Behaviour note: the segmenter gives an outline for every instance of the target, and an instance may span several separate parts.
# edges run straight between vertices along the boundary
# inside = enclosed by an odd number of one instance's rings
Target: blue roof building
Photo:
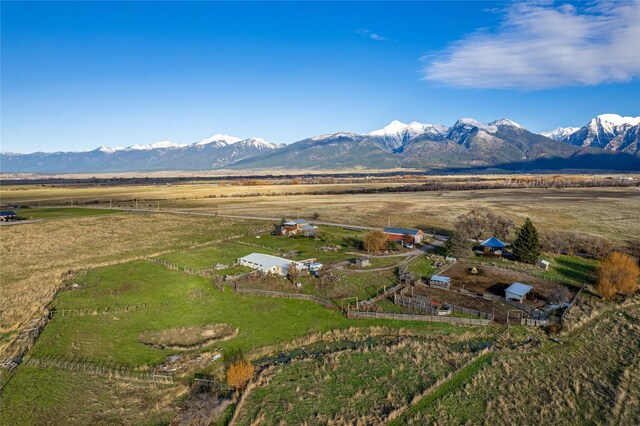
[[[432,281],[434,281],[446,283],[450,283],[451,278],[449,277],[442,276],[436,275],[432,275],[431,280]]]
[[[507,246],[507,244],[494,237],[492,237],[479,244],[483,247],[487,247],[489,248],[498,249],[503,248]]]

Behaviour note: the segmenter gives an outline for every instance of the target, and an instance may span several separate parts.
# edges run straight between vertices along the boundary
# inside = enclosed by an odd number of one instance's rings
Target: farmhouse
[[[303,219],[298,219],[294,220],[288,220],[282,224],[279,230],[280,235],[294,235],[301,234],[307,236],[314,236],[317,232],[317,227],[310,225],[307,220]]]
[[[8,222],[9,221],[13,221],[17,220],[17,216],[15,212],[10,210],[6,210],[4,211],[0,211],[0,221]]]
[[[440,288],[445,289],[449,289],[451,281],[450,277],[441,276],[437,275],[432,275],[430,279],[429,280],[429,285],[432,287]]]
[[[284,276],[286,275],[290,265],[295,262],[298,271],[307,270],[308,266],[302,263],[283,258],[261,253],[252,253],[237,260],[238,264],[242,266],[246,266],[260,271],[265,273],[269,273]]]
[[[501,250],[507,246],[507,244],[494,237],[492,237],[479,244],[482,246],[484,253],[501,254]]]
[[[505,291],[505,298],[509,300],[513,300],[518,302],[523,303],[526,296],[534,287],[528,285],[516,282],[510,285]]]
[[[421,230],[415,229],[402,228],[392,227],[385,227],[384,232],[389,240],[394,241],[402,241],[410,243],[418,243],[422,242],[424,234]]]

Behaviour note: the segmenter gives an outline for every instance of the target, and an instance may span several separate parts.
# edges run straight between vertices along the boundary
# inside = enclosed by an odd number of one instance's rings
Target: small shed
[[[515,282],[510,285],[505,291],[505,298],[509,300],[514,300],[522,304],[526,296],[534,287],[524,284]]]
[[[541,260],[538,262],[538,266],[543,269],[546,270],[548,270],[550,265],[550,262],[545,260]]]
[[[480,244],[482,247],[484,252],[487,253],[495,253],[496,251],[500,251],[508,245],[495,237],[491,237]]]
[[[370,266],[370,258],[365,256],[354,259],[356,260],[354,261],[355,265],[362,268],[362,267],[366,267]]]
[[[429,286],[444,289],[449,289],[451,281],[450,277],[441,276],[437,275],[432,275],[430,279],[429,280]]]

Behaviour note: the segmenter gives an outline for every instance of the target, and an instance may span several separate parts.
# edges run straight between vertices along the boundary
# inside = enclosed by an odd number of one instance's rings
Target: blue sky
[[[93,149],[99,146],[124,146],[168,140],[185,143],[194,142],[220,132],[241,137],[259,136],[274,142],[290,143],[312,135],[342,131],[367,132],[397,120],[452,125],[458,117],[473,117],[485,122],[506,116],[537,132],[561,126],[580,126],[599,113],[640,115],[640,2],[549,3],[475,2],[344,3],[216,3],[2,2],[1,150],[21,152]]]

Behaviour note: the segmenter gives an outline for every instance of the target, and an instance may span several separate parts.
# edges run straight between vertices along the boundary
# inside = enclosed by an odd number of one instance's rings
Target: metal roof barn
[[[252,253],[238,259],[238,263],[243,266],[247,266],[264,272],[275,273],[281,275],[286,275],[290,264],[294,262],[299,270],[308,269],[307,266],[299,262],[289,259],[282,258],[266,254],[258,253]]]

